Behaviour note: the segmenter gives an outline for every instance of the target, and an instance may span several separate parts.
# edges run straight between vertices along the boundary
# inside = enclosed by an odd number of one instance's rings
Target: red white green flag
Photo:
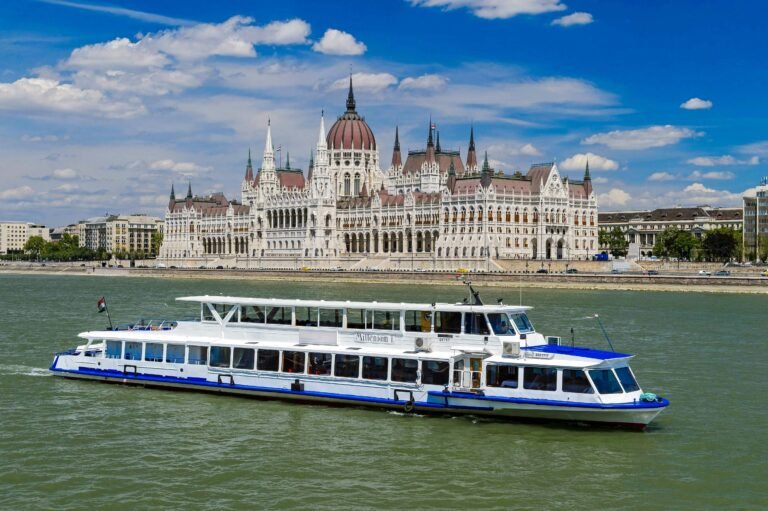
[[[105,299],[102,295],[97,302],[97,308],[99,313],[103,312],[105,311],[107,306],[106,305]]]

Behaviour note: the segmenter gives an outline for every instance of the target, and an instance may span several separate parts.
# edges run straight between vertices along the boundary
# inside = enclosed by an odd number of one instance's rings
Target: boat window
[[[202,303],[202,315],[203,321],[215,321],[213,314],[206,303]]]
[[[258,305],[253,306],[241,306],[241,312],[240,321],[248,323],[265,323],[265,310],[264,306]]]
[[[208,346],[198,346],[190,345],[189,348],[188,359],[188,363],[191,364],[203,365],[207,364],[208,358]]]
[[[322,307],[319,311],[319,323],[321,327],[333,327],[338,328],[342,327],[343,311],[342,309],[323,309]]]
[[[296,322],[296,326],[303,326],[314,327],[318,326],[318,309],[313,307],[296,307],[295,310]]]
[[[360,357],[356,355],[343,355],[337,354],[335,356],[334,371],[334,375],[340,377],[348,377],[357,378],[359,375],[359,361]]]
[[[115,359],[122,357],[122,341],[118,341],[108,340],[106,343],[106,357]]]
[[[144,361],[163,362],[163,344],[159,343],[146,343],[145,348]]]
[[[422,373],[421,382],[424,384],[447,385],[449,380],[449,363],[446,361],[424,360],[422,363]]]
[[[170,363],[183,364],[184,362],[184,351],[185,353],[184,345],[174,344],[168,344],[166,350],[166,362]]]
[[[623,387],[625,392],[631,392],[639,390],[639,386],[636,381],[629,368],[630,367],[620,367],[615,370],[618,377]]]
[[[392,381],[401,382],[415,383],[417,380],[418,364],[418,360],[412,359],[408,359],[392,358],[392,372],[391,379]]]
[[[562,389],[564,392],[579,393],[595,393],[584,371],[580,370],[563,369],[563,378]]]
[[[495,335],[515,335],[515,332],[508,315],[503,313],[488,313],[488,319]]]
[[[363,356],[363,361],[362,376],[364,379],[377,380],[387,380],[388,374],[388,357]]]
[[[328,353],[309,353],[309,374],[316,375],[331,375],[332,355]]]
[[[217,312],[222,320],[223,320],[228,313],[231,309],[233,305],[225,304],[211,304],[212,306]],[[203,313],[203,320],[206,321],[216,321],[216,320],[206,303],[202,305]]]
[[[622,389],[617,379],[612,370],[608,369],[604,369],[602,370],[590,370],[589,374],[597,390],[601,394],[609,394],[622,393]]]
[[[127,360],[141,360],[142,343],[138,342],[129,342],[131,341],[125,343],[125,351],[124,358]]]
[[[459,312],[435,311],[435,326],[434,328],[435,332],[440,333],[459,334],[461,331],[461,313]]]
[[[489,364],[486,369],[486,386],[497,387],[517,388],[519,384],[518,374],[519,376],[519,367],[510,365],[503,365]]]
[[[291,351],[283,351],[283,366],[282,371],[289,373],[305,373],[305,352]]]
[[[557,384],[557,371],[555,368],[539,367],[525,367],[524,372],[523,385],[525,389],[534,390],[555,391]]]
[[[267,313],[266,322],[271,324],[292,325],[292,307],[271,307]]]
[[[230,361],[231,349],[227,347],[212,346],[210,352],[210,361],[209,365],[212,367],[230,367]]]
[[[373,324],[370,328],[384,330],[399,330],[400,311],[391,311],[373,310]]]
[[[257,355],[257,369],[264,371],[278,371],[279,361],[279,350],[265,350],[259,349]]]
[[[431,328],[431,314],[429,311],[407,310],[405,313],[405,331],[416,332],[430,332]]]
[[[533,332],[534,328],[532,324],[525,313],[513,313],[515,314],[510,314],[510,316],[515,325],[515,326],[520,333],[524,333]]]
[[[485,335],[489,335],[490,331],[486,322],[484,313],[464,313],[464,331],[468,334]]]
[[[245,369],[254,370],[255,350],[251,348],[234,348],[233,367],[239,369]]]
[[[347,309],[347,328],[352,329],[365,329],[365,310],[361,309]]]

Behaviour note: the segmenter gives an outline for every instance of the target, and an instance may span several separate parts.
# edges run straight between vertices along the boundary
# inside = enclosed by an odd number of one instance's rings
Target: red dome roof
[[[327,136],[327,143],[329,148],[362,149],[376,149],[376,145],[375,138],[372,131],[363,118],[359,116],[355,109],[356,104],[353,93],[351,76],[347,105],[347,109],[345,113],[337,119],[330,129]]]

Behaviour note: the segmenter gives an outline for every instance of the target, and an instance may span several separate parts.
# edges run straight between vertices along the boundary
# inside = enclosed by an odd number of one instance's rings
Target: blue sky
[[[82,0],[19,0],[0,3],[0,219],[28,220],[56,227],[98,214],[144,212],[162,216],[172,182],[182,191],[190,180],[195,194],[220,191],[237,200],[249,147],[260,163],[267,118],[272,118],[274,143],[290,154],[291,164],[305,169],[315,140],[321,110],[325,110],[327,127],[344,109],[348,73],[353,72],[358,109],[374,130],[384,169],[388,166],[396,124],[404,149],[424,147],[430,115],[440,131],[442,147],[466,150],[470,125],[474,126],[479,151],[487,151],[492,164],[506,172],[525,171],[531,163],[556,160],[563,174],[581,178],[588,157],[602,211],[682,205],[736,206],[768,171],[766,42],[760,26],[768,11],[766,4],[717,1],[475,0],[305,1],[258,2],[254,0],[212,2],[116,0],[106,3]]]

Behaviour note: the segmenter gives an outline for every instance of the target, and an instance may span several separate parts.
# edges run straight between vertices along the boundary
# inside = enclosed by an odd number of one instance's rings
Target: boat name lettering
[[[356,342],[362,343],[381,344],[391,344],[392,340],[391,336],[387,335],[374,334],[366,333],[356,333]]]
[[[545,353],[533,351],[531,351],[526,354],[526,356],[530,358],[547,359],[552,359],[555,355],[550,353]]]

